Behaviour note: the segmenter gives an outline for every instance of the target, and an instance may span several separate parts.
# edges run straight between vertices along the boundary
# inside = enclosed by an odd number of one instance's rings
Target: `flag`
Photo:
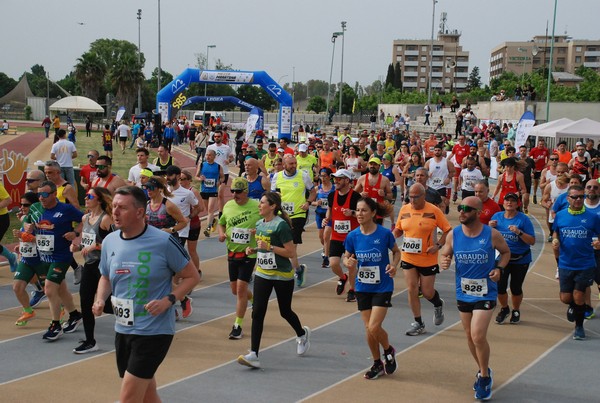
[[[533,127],[535,123],[535,118],[532,112],[526,111],[521,117],[518,124],[514,146],[518,150],[520,146],[526,143],[529,134]]]
[[[353,99],[352,113],[356,112],[355,111],[356,105],[356,98]]]

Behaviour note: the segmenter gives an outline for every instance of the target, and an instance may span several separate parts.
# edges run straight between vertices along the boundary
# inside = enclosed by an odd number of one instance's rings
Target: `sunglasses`
[[[457,210],[460,214],[460,212],[469,213],[473,211],[477,211],[477,209],[473,207],[465,205],[459,205],[457,206]]]
[[[599,189],[600,187],[600,186],[586,186],[586,189]]]
[[[145,184],[147,185],[142,185],[142,189],[152,191],[156,189],[156,186],[149,184]]]
[[[87,158],[93,158],[96,156],[94,155],[87,155]]]
[[[183,181],[190,181],[191,179],[192,178],[185,177],[181,177],[180,180]]]
[[[573,200],[579,200],[584,199],[587,197],[584,195],[579,195],[573,196],[569,195],[568,197]]]
[[[108,167],[107,165],[96,165],[97,170],[102,170]]]
[[[47,198],[53,193],[55,192],[38,192],[39,197]]]
[[[92,200],[93,200],[97,197],[95,195],[91,194],[89,194],[89,193],[85,195],[85,199]]]
[[[26,181],[27,183],[31,183],[35,182],[40,180],[38,179],[31,179],[27,178]]]
[[[32,205],[29,203],[20,203],[20,206],[23,207],[29,207]]]
[[[231,191],[230,189],[231,193],[236,194],[240,194],[244,192],[244,190],[242,189],[231,189]]]
[[[551,161],[558,161],[558,158],[552,158],[548,159]]]

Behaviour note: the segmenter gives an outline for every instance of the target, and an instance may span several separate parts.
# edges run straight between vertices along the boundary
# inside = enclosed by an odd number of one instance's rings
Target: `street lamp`
[[[331,41],[333,44],[333,46],[331,64],[329,82],[328,89],[326,107],[326,113],[329,114],[330,102],[330,98],[331,86],[333,67],[335,50],[335,46],[336,38],[343,35],[343,32],[334,32],[332,35]]]
[[[342,104],[343,82],[343,76],[344,54],[344,50],[345,34],[347,21],[343,21],[341,22],[342,32],[342,42],[341,63],[341,72],[340,87],[339,92],[340,90],[339,101],[340,105],[339,106],[339,112],[340,118],[341,120],[342,114]]]
[[[427,102],[430,107],[431,103],[431,94],[432,90],[431,86],[432,76],[432,62],[433,56],[434,36],[435,14],[435,6],[437,2],[437,0],[433,0],[432,24],[431,33],[430,55],[429,62],[428,88],[428,97]]]
[[[141,23],[141,19],[142,9],[138,9],[137,13],[138,27],[138,62],[141,69],[141,33],[140,29]],[[142,112],[142,106],[141,85],[141,81],[138,85],[138,114]]]
[[[550,59],[549,63],[547,84],[546,101],[546,121],[549,122],[549,116],[550,96],[551,82],[551,78],[553,63],[553,59],[555,36],[555,31],[557,4],[557,0],[555,0],[554,5],[553,23],[552,32],[552,37],[550,55]]]
[[[206,104],[207,88],[207,84],[205,81],[204,90],[204,95],[203,114],[203,123],[206,119]],[[216,48],[216,45],[207,45],[206,59],[206,63],[205,70],[208,70],[209,60],[209,50],[212,48]]]

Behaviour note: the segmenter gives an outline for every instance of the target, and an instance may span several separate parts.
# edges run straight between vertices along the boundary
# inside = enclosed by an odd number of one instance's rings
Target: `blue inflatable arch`
[[[278,130],[278,137],[291,140],[293,106],[291,96],[264,71],[232,71],[204,70],[187,68],[169,84],[159,91],[157,95],[157,110],[163,122],[171,119],[187,101],[184,91],[193,83],[224,84],[255,85],[259,85],[274,99],[279,103]]]
[[[240,107],[241,109],[245,110],[250,111],[250,115],[257,115],[256,122],[254,126],[253,130],[264,130],[264,112],[262,109],[255,106],[236,97],[230,96],[194,96],[187,99],[182,106],[183,107],[198,103],[223,102],[228,102]]]

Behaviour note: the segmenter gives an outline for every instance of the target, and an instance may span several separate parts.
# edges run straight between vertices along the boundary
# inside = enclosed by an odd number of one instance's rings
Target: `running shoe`
[[[306,265],[304,264],[300,264],[300,265],[296,270],[295,272],[296,284],[297,287],[301,287],[304,285],[305,281],[305,277]]]
[[[520,311],[518,310],[513,310],[511,314],[510,320],[510,324],[518,324],[520,321]]]
[[[63,335],[63,330],[59,323],[51,323],[47,331],[43,336],[43,339],[51,341],[55,341],[56,340]]]
[[[180,302],[181,306],[182,314],[183,319],[188,317],[192,314],[193,310],[192,304],[193,300],[191,297],[186,297]]]
[[[585,340],[586,338],[585,332],[583,326],[576,326],[575,329],[573,336],[573,339],[576,340]]]
[[[413,322],[410,329],[406,331],[406,335],[411,336],[416,336],[425,333],[425,327],[424,323],[414,322]]]
[[[584,314],[584,318],[587,320],[590,320],[594,318],[595,317],[595,313],[593,309],[593,308],[590,307],[589,311],[587,308]]]
[[[73,353],[78,354],[84,354],[94,352],[99,350],[98,346],[96,342],[89,342],[82,340],[79,346],[73,349]]]
[[[458,198],[458,194],[456,193],[454,193],[452,197],[452,200],[455,204]]]
[[[244,355],[240,355],[237,360],[238,363],[252,368],[260,368],[261,366],[260,362],[256,353],[257,352],[250,351],[248,354]]]
[[[346,302],[356,302],[356,298],[355,291],[351,289],[347,292]]]
[[[241,339],[243,334],[241,326],[237,325],[234,325],[229,335],[229,339],[232,340],[237,339]]]
[[[7,249],[8,255],[7,260],[8,260],[10,268],[10,271],[13,273],[17,271],[18,263],[18,259],[16,254],[12,252],[8,252],[8,250]]]
[[[435,326],[437,326],[441,325],[444,321],[445,317],[443,311],[444,302],[441,298],[442,305],[438,307],[434,307],[434,313],[433,322]]]
[[[339,279],[337,283],[336,292],[337,295],[341,295],[344,291],[345,287],[345,285],[348,279],[348,275],[344,273],[344,277]]]
[[[39,291],[35,290],[31,292],[30,306],[33,308],[37,307],[42,301],[46,299],[46,296],[44,291]]]
[[[551,243],[553,240],[553,239],[552,235],[549,235],[547,239],[547,242]]]
[[[322,262],[322,268],[328,268],[329,266],[329,258],[325,256],[324,255]]]
[[[209,238],[211,234],[211,227],[209,226],[204,230],[203,234],[204,232],[205,237]]]
[[[296,338],[297,346],[297,354],[299,355],[303,355],[307,353],[309,351],[310,347],[310,337],[311,331],[309,327],[307,326],[303,326],[303,328],[305,332],[305,334],[301,336]]]
[[[536,204],[537,204],[537,198],[535,194],[533,197],[533,203]]]
[[[575,320],[575,315],[573,306],[569,306],[567,310],[567,314],[566,314],[568,322],[574,322]]]
[[[74,282],[73,280],[74,285],[79,285],[81,281],[81,279],[83,267],[82,265],[78,265],[74,270]]]
[[[510,314],[510,308],[508,307],[502,307],[495,320],[497,324],[502,324]]]
[[[492,390],[493,382],[492,371],[488,369],[488,377],[481,377],[480,375],[476,385],[475,398],[479,400],[489,400],[492,396]]]
[[[384,366],[382,361],[380,360],[376,360],[378,361],[375,361],[372,367],[364,374],[364,378],[371,380],[377,379],[379,377],[385,374]]]
[[[389,375],[394,373],[397,368],[397,363],[395,357],[396,352],[394,348],[390,345],[389,349],[386,351],[384,351],[385,369],[385,373]]]
[[[64,333],[68,334],[76,331],[82,322],[82,317],[81,313],[77,312],[75,314],[71,315],[66,323],[64,323],[62,328]]]
[[[17,326],[25,326],[28,322],[28,321],[32,319],[36,316],[35,311],[31,310],[33,311],[30,313],[23,311],[22,314],[17,320],[15,324]]]
[[[555,274],[555,279],[559,279],[559,270],[557,267]]]
[[[211,231],[214,232],[216,231],[218,222],[217,218],[213,218],[213,221],[211,227]]]

